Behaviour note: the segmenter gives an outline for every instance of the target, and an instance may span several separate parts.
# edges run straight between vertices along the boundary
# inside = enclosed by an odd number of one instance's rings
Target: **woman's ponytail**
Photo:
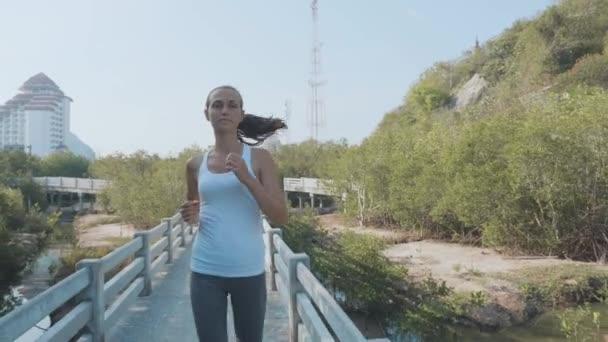
[[[263,117],[251,114],[246,114],[237,129],[237,134],[240,141],[249,145],[255,146],[260,144],[269,137],[276,133],[280,129],[287,128],[286,124],[282,119],[269,117]],[[245,139],[256,141],[252,143],[246,141]]]

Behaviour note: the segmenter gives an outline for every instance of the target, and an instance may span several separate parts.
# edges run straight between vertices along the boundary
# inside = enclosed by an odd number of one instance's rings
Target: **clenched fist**
[[[196,224],[199,220],[199,201],[191,200],[183,203],[180,208],[180,212],[185,222],[191,225]]]
[[[245,183],[251,179],[251,175],[248,170],[247,166],[245,162],[239,154],[235,153],[229,153],[226,159],[226,168],[234,173],[241,183]]]

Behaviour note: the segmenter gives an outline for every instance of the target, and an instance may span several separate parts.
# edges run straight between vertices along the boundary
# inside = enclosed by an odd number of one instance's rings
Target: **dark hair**
[[[240,142],[253,146],[256,146],[260,144],[279,130],[287,128],[286,123],[281,118],[265,117],[259,116],[252,114],[245,114],[243,119],[238,126],[237,131],[237,136]],[[205,108],[208,108],[210,103],[210,97],[213,92],[220,89],[230,89],[239,94],[241,110],[243,107],[243,101],[242,96],[238,90],[234,87],[229,85],[222,85],[211,90],[208,95],[205,104]],[[244,139],[254,140],[254,142],[248,142]]]

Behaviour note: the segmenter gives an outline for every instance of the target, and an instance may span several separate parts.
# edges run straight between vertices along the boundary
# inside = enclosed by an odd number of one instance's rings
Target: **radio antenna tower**
[[[324,104],[320,92],[320,87],[326,83],[321,80],[321,47],[322,45],[319,40],[318,19],[318,0],[312,0],[311,6],[312,12],[313,29],[312,36],[312,60],[311,79],[308,81],[311,89],[310,118],[311,139],[318,140],[319,136],[319,130],[323,123],[324,119],[323,110]]]
[[[292,112],[291,107],[291,102],[290,100],[286,100],[285,102],[284,119],[288,127],[290,126],[290,120]],[[290,141],[290,138],[289,129],[288,129],[286,130],[285,131],[285,138],[287,145]]]

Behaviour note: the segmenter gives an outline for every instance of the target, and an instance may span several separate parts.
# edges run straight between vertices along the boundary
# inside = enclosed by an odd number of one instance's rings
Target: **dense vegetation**
[[[119,154],[109,155],[94,161],[90,168],[91,175],[95,178],[111,180],[112,184],[98,196],[98,200],[109,210],[116,212],[124,221],[132,224],[139,228],[150,228],[158,224],[162,218],[174,215],[178,207],[184,201],[186,188],[185,177],[185,171],[186,161],[191,157],[203,151],[198,147],[191,147],[184,150],[176,156],[162,158],[157,155],[141,151],[129,155]]]
[[[31,177],[46,175],[75,177],[84,175],[88,167],[88,160],[69,153],[58,152],[43,158],[28,155],[22,151],[14,150],[0,151],[0,315],[9,311],[16,302],[11,296],[6,296],[9,292],[10,286],[18,283],[24,269],[37,255],[57,228],[58,215],[45,215],[44,210],[48,205],[46,197],[40,187],[33,181]]]
[[[298,144],[284,145],[272,152],[273,156],[280,171],[279,178],[290,177],[297,178],[301,177],[322,178],[327,175],[333,162],[337,160],[348,148],[347,142],[343,140],[336,142],[329,142],[323,143],[313,140],[309,140]]]
[[[608,97],[606,75],[608,68],[608,2],[599,0],[562,0],[532,20],[517,22],[500,36],[471,50],[458,60],[438,63],[425,72],[404,98],[403,104],[393,112],[387,113],[375,131],[359,145],[340,149],[338,158],[325,152],[322,145],[316,148],[314,163],[322,163],[315,175],[335,180],[338,191],[347,193],[344,210],[364,223],[392,224],[423,234],[461,241],[471,241],[512,250],[590,260],[604,259],[608,251],[607,226],[608,206]],[[455,107],[458,92],[474,76],[488,82],[479,100],[466,106]],[[297,164],[279,152],[280,165],[285,176],[300,176],[293,170]],[[287,156],[308,155],[311,143],[285,146]]]
[[[319,228],[319,222],[310,211],[300,215],[291,215],[289,223],[282,228],[284,240],[296,252],[303,252],[310,256],[311,269],[315,275],[331,292],[343,308],[352,314],[357,313],[362,315],[366,321],[380,321],[385,325],[393,326],[433,340],[453,333],[452,327],[459,304],[450,299],[450,291],[445,285],[430,278],[417,284],[407,274],[407,269],[388,260],[382,253],[385,247],[383,242],[377,238],[350,232],[333,235]]]

